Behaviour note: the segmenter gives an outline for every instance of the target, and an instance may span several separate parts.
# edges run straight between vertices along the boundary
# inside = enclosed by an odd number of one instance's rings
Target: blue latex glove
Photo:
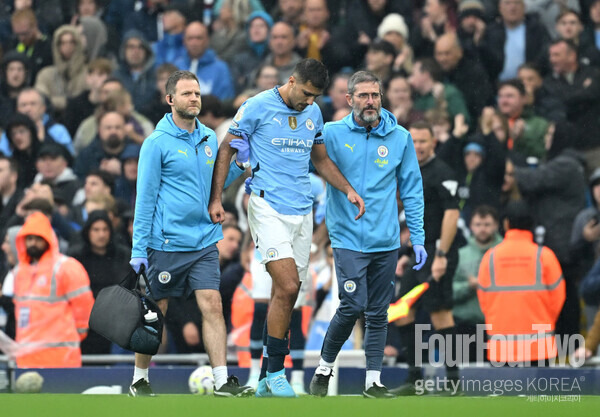
[[[252,191],[250,187],[252,181],[252,177],[248,177],[245,181],[244,183],[245,189],[245,193],[249,195],[250,195]]]
[[[140,269],[142,265],[143,265],[145,269],[143,270],[147,271],[148,269],[148,262],[147,258],[133,258],[130,260],[130,264],[133,269],[136,273],[136,274],[140,273]]]
[[[414,245],[413,248],[414,251],[417,264],[412,268],[415,270],[419,270],[423,267],[426,262],[428,256],[426,251],[423,245]]]
[[[235,139],[231,140],[230,145],[231,148],[237,149],[236,161],[240,164],[244,163],[248,161],[250,152],[248,138],[246,134],[242,132],[242,139]]]

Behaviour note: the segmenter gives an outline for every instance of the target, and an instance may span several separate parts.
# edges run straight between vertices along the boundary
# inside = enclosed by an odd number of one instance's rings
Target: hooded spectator
[[[37,76],[35,84],[35,88],[49,99],[55,112],[61,114],[66,109],[67,99],[77,96],[86,89],[85,74],[86,76],[86,59],[80,34],[75,26],[69,25],[62,25],[54,34],[52,45],[54,65],[42,69]]]

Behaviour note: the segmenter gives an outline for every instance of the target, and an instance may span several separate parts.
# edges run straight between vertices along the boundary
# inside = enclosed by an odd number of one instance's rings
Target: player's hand
[[[230,147],[236,149],[237,149],[236,161],[240,164],[242,164],[248,161],[250,152],[248,138],[246,134],[242,132],[242,139],[234,139],[230,141]]]
[[[443,276],[446,272],[447,266],[447,257],[435,256],[432,264],[431,273],[432,276],[435,281],[439,282]]]
[[[244,185],[245,193],[249,195],[253,192],[252,191],[250,187],[252,181],[252,177],[248,177],[244,182]]]
[[[130,260],[130,264],[136,274],[139,274],[143,265],[145,271],[149,270],[148,269],[148,262],[147,258],[143,258],[139,257],[141,258],[133,258]]]
[[[355,218],[355,220],[358,220],[365,212],[365,208],[363,199],[355,192],[357,191],[351,190],[347,195],[348,201],[349,201],[353,204],[359,209],[359,213]]]
[[[423,245],[413,245],[413,249],[415,254],[415,258],[417,263],[413,268],[413,269],[418,271],[419,270],[423,267],[426,262],[428,255]]]
[[[209,214],[212,222],[215,223],[223,223],[225,219],[225,212],[223,208],[222,203],[219,201],[213,201],[209,204],[208,208]]]

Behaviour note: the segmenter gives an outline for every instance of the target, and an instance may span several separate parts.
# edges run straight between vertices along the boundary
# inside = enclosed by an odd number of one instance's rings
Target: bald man
[[[294,50],[296,43],[294,29],[289,23],[281,21],[273,25],[270,36],[269,45],[270,54],[264,60],[263,65],[271,65],[277,68],[279,72],[279,84],[284,85],[292,74],[297,63],[302,59]]]
[[[447,33],[438,38],[435,44],[435,48],[434,57],[442,69],[444,74],[444,81],[454,84],[463,94],[471,117],[472,123],[476,123],[481,114],[482,110],[486,105],[491,104],[493,97],[493,93],[491,84],[488,75],[482,65],[478,62],[465,56],[457,36],[455,33]]]
[[[199,79],[201,94],[204,95],[212,94],[222,100],[230,99],[234,97],[234,89],[232,79],[228,65],[223,61],[219,59],[214,51],[209,48],[210,38],[207,27],[198,21],[195,21],[188,24],[185,29],[183,42],[187,52],[178,58],[173,63],[181,70],[187,70],[195,74]]]

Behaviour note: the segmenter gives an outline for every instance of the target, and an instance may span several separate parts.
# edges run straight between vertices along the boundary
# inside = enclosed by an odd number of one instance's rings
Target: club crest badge
[[[306,120],[305,124],[307,129],[311,131],[314,130],[314,126],[315,127],[313,122],[310,118]]]
[[[350,280],[349,280],[344,283],[344,290],[348,293],[353,293],[356,289],[356,285],[354,281]]]
[[[171,274],[167,271],[163,271],[158,274],[158,279],[160,283],[165,284],[171,281]]]
[[[210,158],[214,155],[213,154],[212,150],[209,145],[205,145],[204,150],[205,154]]]
[[[380,145],[377,150],[378,154],[380,157],[385,158],[388,154],[389,152],[387,147],[383,145]]]
[[[269,249],[268,249],[266,254],[268,259],[274,259],[274,258],[278,257],[278,252],[275,248],[271,248]]]

